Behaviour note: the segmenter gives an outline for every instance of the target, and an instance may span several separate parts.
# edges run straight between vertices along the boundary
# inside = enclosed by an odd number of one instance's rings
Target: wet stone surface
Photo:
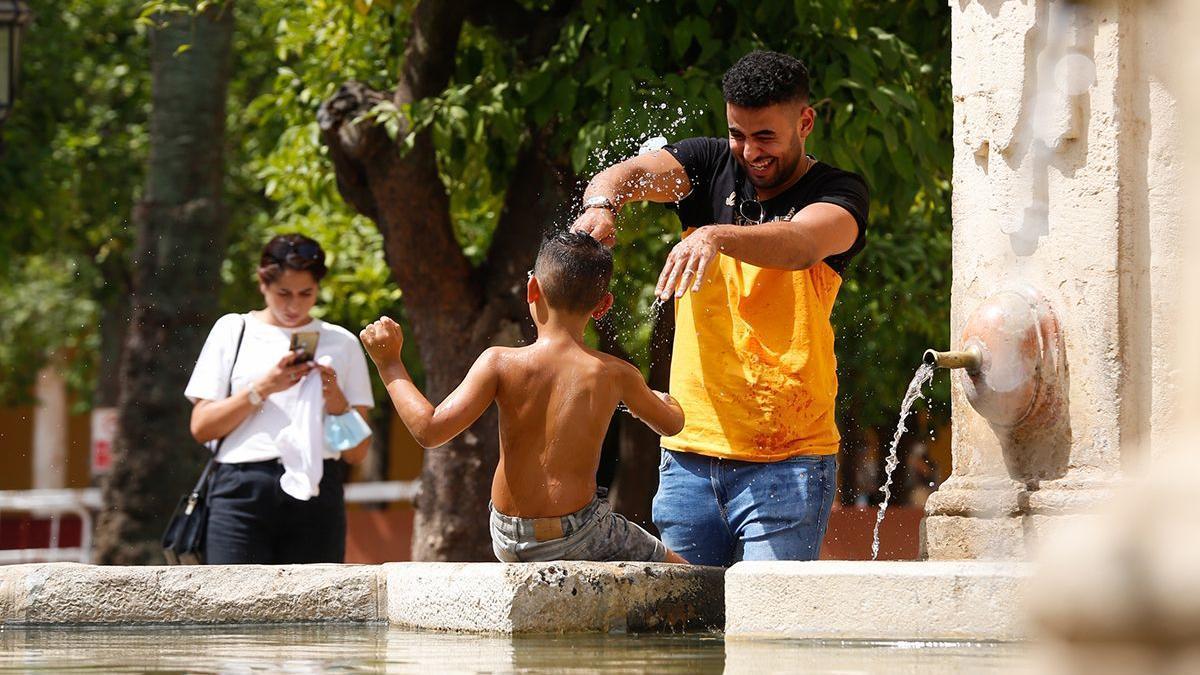
[[[386,565],[388,580],[388,617],[393,625],[420,629],[496,633],[649,632],[722,629],[724,622],[724,570],[718,568],[625,562],[611,563],[556,562],[515,564],[398,563]]]
[[[666,632],[721,629],[724,625],[724,569],[662,564],[561,562],[553,563],[398,563],[379,566],[339,565],[150,567],[108,567],[63,563],[0,567],[0,621],[5,625],[102,624],[360,623],[387,622],[418,629],[486,633]]]

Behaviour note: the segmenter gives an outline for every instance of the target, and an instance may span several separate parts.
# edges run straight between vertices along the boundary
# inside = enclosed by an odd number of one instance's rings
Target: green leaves
[[[367,113],[404,147],[418,130],[431,129],[460,244],[472,262],[484,260],[520,153],[530,143],[562,167],[564,181],[581,179],[629,155],[649,136],[726,135],[720,80],[725,70],[749,49],[763,47],[797,55],[810,66],[818,122],[807,148],[819,158],[866,176],[873,196],[868,248],[849,270],[835,310],[843,399],[861,425],[893,422],[894,406],[924,348],[948,341],[950,128],[949,13],[945,3],[930,0],[860,3],[847,0],[798,0],[793,3],[699,0],[582,0],[541,53],[529,47],[530,36],[508,41],[489,26],[465,24],[450,84],[435,96],[398,108],[389,99]],[[0,162],[0,221],[21,226],[0,228],[0,260],[23,275],[5,277],[0,294],[50,306],[79,301],[74,316],[93,317],[95,306],[121,301],[131,229],[128,223],[144,170],[149,97],[145,39],[136,32],[160,12],[201,11],[212,1],[68,0],[38,18],[26,40],[22,95],[4,131],[8,152]],[[410,29],[413,0],[263,0],[238,6],[234,72],[228,108],[226,201],[234,231],[223,275],[224,307],[240,310],[259,302],[252,275],[260,245],[272,232],[301,231],[318,238],[331,252],[332,273],[323,285],[321,307],[327,319],[353,327],[381,313],[395,313],[400,293],[390,279],[374,224],[354,214],[341,199],[315,123],[316,108],[350,78],[384,92],[395,86]],[[678,236],[675,215],[658,205],[632,205],[622,215],[614,289],[622,344],[646,364],[651,291],[665,253]],[[0,333],[41,354],[44,345],[24,340],[39,331],[0,311]],[[82,364],[91,356],[90,327],[71,343]],[[0,363],[38,364],[34,354],[9,355],[0,347]],[[68,274],[45,261],[61,261],[79,272]]]
[[[0,282],[0,369],[5,375],[0,381],[0,403],[29,403],[36,372],[52,358],[65,360],[75,352],[95,350],[98,345],[98,336],[95,330],[99,310],[98,303],[91,298],[90,287],[95,280],[73,262],[44,256],[30,256],[22,259],[19,265],[6,270]],[[75,360],[68,369],[68,380],[78,392],[89,382],[87,360]]]

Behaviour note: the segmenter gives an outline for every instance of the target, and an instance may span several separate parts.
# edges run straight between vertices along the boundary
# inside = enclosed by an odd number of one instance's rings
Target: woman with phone
[[[229,314],[217,320],[202,350],[185,393],[194,404],[190,431],[200,443],[218,441],[215,467],[208,492],[209,510],[205,541],[205,561],[210,564],[275,564],[344,561],[346,524],[342,485],[349,465],[364,460],[370,441],[364,418],[373,401],[367,365],[358,340],[349,330],[311,317],[326,269],[324,252],[315,240],[295,233],[273,237],[262,250],[257,276],[265,307],[242,314]],[[298,474],[314,479],[309,490],[288,490],[284,473]],[[329,424],[361,430],[358,434],[334,436],[341,449],[330,446]],[[309,455],[322,457],[295,469],[296,437]],[[306,378],[320,378],[319,389],[315,382],[306,385]],[[313,427],[312,418],[326,426],[324,430]]]

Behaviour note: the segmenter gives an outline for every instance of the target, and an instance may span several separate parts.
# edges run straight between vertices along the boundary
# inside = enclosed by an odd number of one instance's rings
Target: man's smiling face
[[[781,188],[788,187],[804,168],[805,140],[813,128],[814,116],[812,108],[801,102],[775,104],[760,108],[749,108],[727,103],[726,108],[731,151],[763,198],[769,198]]]

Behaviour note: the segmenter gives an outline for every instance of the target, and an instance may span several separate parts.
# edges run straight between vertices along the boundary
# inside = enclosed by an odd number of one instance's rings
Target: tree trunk
[[[230,75],[233,2],[216,3],[197,15],[179,11],[155,17],[159,23],[150,31],[152,79],[151,144],[145,193],[133,212],[137,229],[130,323],[121,367],[119,428],[112,472],[104,486],[105,509],[97,527],[96,545],[99,561],[112,564],[161,563],[159,539],[178,498],[193,485],[207,453],[189,434],[190,409],[182,393],[216,312],[221,256],[213,253],[225,250],[225,215],[221,201],[223,176],[222,163],[226,92]]]
[[[101,308],[100,327],[100,340],[96,379],[92,395],[93,408],[109,408],[118,406],[120,395],[120,380],[122,353],[129,322],[129,310],[125,302],[107,301]]]
[[[533,336],[522,289],[535,257],[542,229],[560,215],[567,200],[561,166],[541,152],[540,136],[535,132],[518,160],[487,259],[478,268],[471,265],[455,239],[446,189],[439,174],[430,130],[418,133],[411,148],[403,152],[379,124],[361,115],[389,97],[398,109],[441,92],[449,83],[461,29],[468,12],[483,13],[484,3],[448,3],[424,0],[414,8],[409,41],[395,93],[385,94],[350,81],[321,106],[318,116],[323,142],[329,148],[340,193],[352,207],[375,222],[383,236],[385,258],[400,289],[411,329],[426,374],[425,393],[432,402],[439,402],[459,383],[480,353],[490,345],[517,345]],[[414,528],[412,556],[414,560],[494,560],[486,522],[491,480],[498,458],[497,416],[493,407],[457,439],[425,453]],[[535,17],[524,25],[534,33],[554,36],[554,31],[534,30]],[[531,13],[513,2],[509,8],[523,16]],[[561,20],[562,11],[544,16],[545,21]]]

